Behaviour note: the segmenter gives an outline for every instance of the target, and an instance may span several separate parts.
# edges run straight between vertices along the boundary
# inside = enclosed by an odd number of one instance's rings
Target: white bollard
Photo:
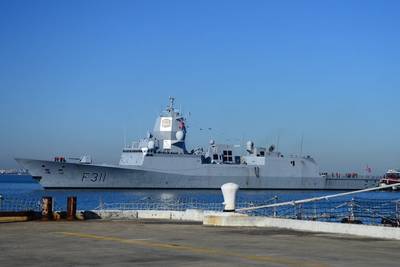
[[[234,212],[235,210],[236,194],[239,188],[239,187],[237,184],[233,183],[227,183],[223,185],[222,184],[221,189],[223,194],[224,202],[223,201],[224,208],[224,212]]]

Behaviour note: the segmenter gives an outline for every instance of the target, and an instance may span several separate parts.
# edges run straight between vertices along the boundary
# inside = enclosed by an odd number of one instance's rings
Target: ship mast
[[[171,112],[174,111],[174,105],[175,97],[170,96],[169,98],[170,102],[168,108],[167,106],[167,111]]]

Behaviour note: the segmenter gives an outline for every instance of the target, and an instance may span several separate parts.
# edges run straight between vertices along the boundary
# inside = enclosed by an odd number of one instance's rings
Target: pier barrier
[[[27,211],[25,212],[0,212],[0,223],[15,222],[22,222],[37,219],[39,218],[38,213],[33,211]]]
[[[239,187],[237,184],[233,183],[227,183],[221,186],[221,190],[223,195],[224,201],[223,203],[224,207],[224,212],[234,212],[235,210],[236,198],[236,194],[239,188]]]
[[[71,196],[67,198],[67,214],[66,219],[70,221],[74,220],[76,219],[77,203],[77,197],[75,196]]]
[[[205,215],[212,215],[221,214],[221,212],[209,211],[200,210],[192,209],[188,209],[184,211],[160,210],[123,210],[125,211],[117,210],[99,210],[91,211],[92,214],[97,215],[96,219],[115,220],[139,220],[143,219],[166,220],[176,221],[197,222],[202,223]]]
[[[210,226],[237,227],[268,227],[292,230],[303,232],[312,232],[334,234],[338,234],[349,235],[372,238],[400,240],[400,229],[393,227],[387,227],[368,225],[349,224],[313,221],[309,221],[290,219],[273,218],[269,217],[245,216],[229,216],[225,215],[209,215],[204,217],[203,225]]]
[[[52,220],[53,218],[53,198],[48,196],[46,196],[42,198],[41,204],[41,210],[42,218],[40,218],[44,221]]]
[[[341,220],[348,223],[338,223],[302,220],[301,216],[296,219],[290,219],[256,216],[246,216],[243,213],[255,210],[298,205],[350,195],[366,192],[375,191],[400,185],[400,184],[388,185],[342,193],[300,200],[257,206],[253,207],[239,208],[234,213],[222,215],[218,214],[204,216],[203,221],[204,225],[212,226],[245,227],[272,227],[297,231],[314,232],[337,234],[342,234],[374,238],[400,240],[400,229],[395,227],[384,227],[380,226],[353,224],[358,222],[355,218],[353,210],[353,206],[351,203],[350,216],[347,220]],[[223,191],[225,200],[225,194],[223,189]],[[245,216],[237,216],[241,214]]]

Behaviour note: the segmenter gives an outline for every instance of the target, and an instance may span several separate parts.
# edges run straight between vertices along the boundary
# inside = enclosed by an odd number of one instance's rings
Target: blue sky
[[[152,128],[155,117],[166,104],[170,95],[175,96],[186,112],[190,111],[189,124],[189,146],[205,145],[211,136],[218,141],[235,143],[243,139],[250,139],[261,145],[275,143],[280,135],[279,148],[286,154],[299,153],[301,136],[305,136],[303,151],[314,156],[324,170],[363,170],[368,163],[377,174],[388,168],[400,167],[399,117],[400,75],[400,2],[396,1],[33,1],[4,1],[0,2],[0,146],[0,167],[16,167],[13,157],[51,158],[56,155],[77,156],[88,152],[99,162],[117,162],[123,142],[124,128],[129,140],[143,137],[148,129]],[[202,127],[213,127],[211,132],[198,131]]]

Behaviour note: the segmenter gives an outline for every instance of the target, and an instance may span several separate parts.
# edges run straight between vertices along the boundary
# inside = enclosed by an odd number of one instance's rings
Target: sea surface
[[[91,189],[65,190],[61,189],[53,190],[46,190],[42,188],[40,184],[33,180],[31,176],[15,175],[0,175],[0,194],[3,199],[10,199],[39,200],[44,196],[49,196],[53,197],[56,208],[65,209],[67,196],[77,196],[78,209],[85,210],[98,208],[102,205],[112,205],[116,206],[132,203],[138,203],[142,202],[148,204],[171,203],[183,204],[198,203],[213,203],[214,209],[222,206],[223,198],[221,190],[186,190],[182,189],[178,190],[163,189],[143,190],[139,189],[133,190]],[[303,199],[340,193],[345,191],[304,190],[239,190],[237,197],[237,202],[244,203],[244,205],[255,205],[267,203],[266,204]],[[345,202],[353,198],[363,201],[379,202],[386,201],[388,202],[400,199],[400,191],[380,191],[378,192],[368,192],[350,196],[341,197],[334,200],[336,202]]]

